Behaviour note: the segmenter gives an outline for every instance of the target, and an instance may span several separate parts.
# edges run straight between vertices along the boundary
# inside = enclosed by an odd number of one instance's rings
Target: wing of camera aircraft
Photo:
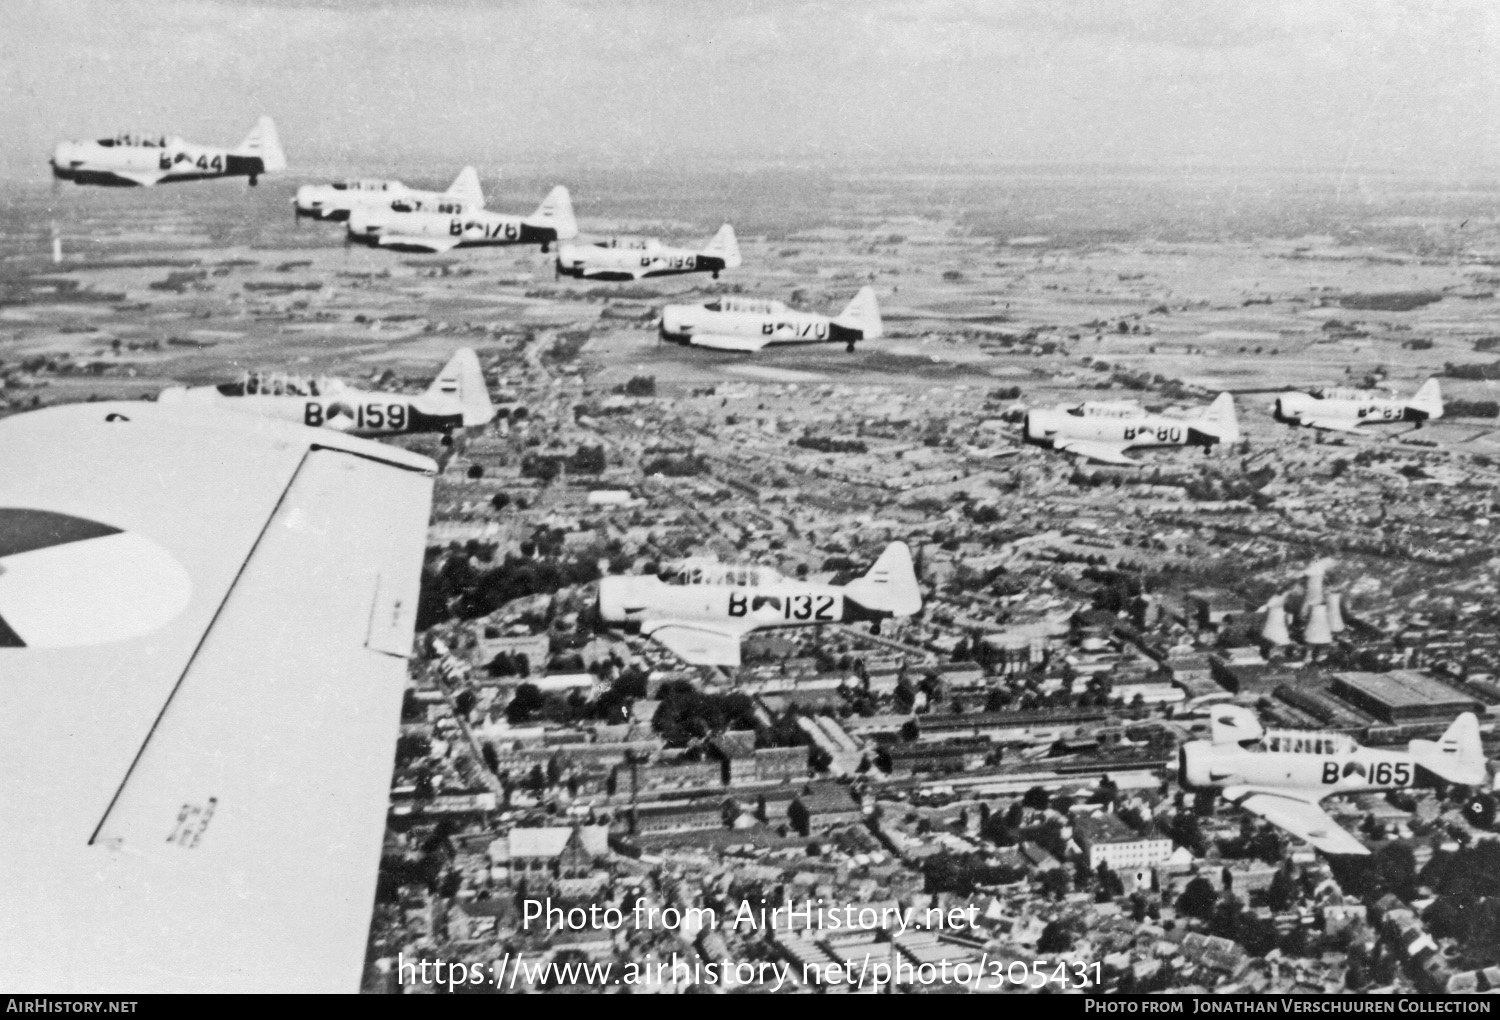
[[[428,459],[378,443],[253,416],[134,402],[74,404],[0,420],[0,717],[1,916],[26,921],[0,927],[0,985],[39,992],[358,991],[366,949],[435,468]]]

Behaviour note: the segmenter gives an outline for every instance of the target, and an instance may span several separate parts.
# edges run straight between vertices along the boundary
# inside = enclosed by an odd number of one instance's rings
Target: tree
[[[1204,921],[1209,920],[1212,916],[1218,901],[1217,893],[1211,883],[1200,875],[1189,881],[1178,901],[1177,908],[1179,912]]]
[[[1025,808],[1036,810],[1044,810],[1049,806],[1050,798],[1045,788],[1041,786],[1032,786],[1023,796],[1021,803]]]
[[[1055,899],[1062,899],[1071,889],[1071,881],[1065,868],[1057,867],[1043,872],[1039,880],[1043,892]]]
[[[1050,955],[1064,953],[1070,950],[1073,945],[1073,937],[1067,926],[1056,920],[1047,923],[1040,936],[1037,943],[1037,952]]]
[[[1280,868],[1273,878],[1267,893],[1267,904],[1273,911],[1280,912],[1286,911],[1295,902],[1297,895],[1297,890],[1287,867]]]
[[[512,699],[506,710],[507,719],[513,724],[525,721],[544,706],[545,700],[539,688],[535,684],[523,683],[518,686]]]

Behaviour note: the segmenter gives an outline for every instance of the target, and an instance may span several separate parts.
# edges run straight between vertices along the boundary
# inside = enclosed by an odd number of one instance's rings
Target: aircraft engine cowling
[[[1179,785],[1186,790],[1194,790],[1210,788],[1217,785],[1211,777],[1208,759],[1212,756],[1213,748],[1204,741],[1190,741],[1179,747],[1178,778]]]
[[[665,338],[683,337],[691,333],[692,325],[684,321],[684,312],[688,310],[674,305],[667,305],[662,310],[660,322],[660,334]]]
[[[1023,419],[1023,437],[1028,443],[1039,444],[1047,444],[1060,431],[1060,426],[1054,420],[1057,416],[1057,412],[1045,410],[1031,410],[1026,412]]]
[[[638,622],[646,606],[647,586],[661,583],[654,577],[608,576],[601,579],[599,583],[598,609],[600,619],[606,623],[616,624]]]
[[[321,189],[313,185],[302,185],[297,191],[294,201],[296,215],[314,217],[318,215],[323,205]]]

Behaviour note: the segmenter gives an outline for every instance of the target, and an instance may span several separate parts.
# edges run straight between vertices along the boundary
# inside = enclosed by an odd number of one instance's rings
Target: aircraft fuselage
[[[1286,393],[1277,398],[1274,411],[1275,418],[1279,421],[1296,424],[1314,421],[1337,421],[1348,427],[1363,425],[1426,421],[1431,415],[1402,401],[1376,398],[1364,399],[1322,399],[1301,393]]]
[[[842,588],[786,580],[772,585],[751,587],[711,584],[669,584],[652,575],[605,578],[601,581],[600,612],[605,622],[630,624],[650,617],[750,625],[749,629],[835,623],[859,617],[859,608],[845,599]]]
[[[1080,440],[1104,443],[1128,448],[1157,447],[1211,446],[1221,442],[1218,437],[1194,427],[1194,422],[1164,416],[1139,414],[1129,417],[1100,414],[1075,415],[1062,411],[1041,409],[1027,412],[1023,432],[1028,443],[1050,447],[1058,440]]]
[[[1334,750],[1323,753],[1250,750],[1234,745],[1215,745],[1204,740],[1185,743],[1179,753],[1179,782],[1186,789],[1201,790],[1240,786],[1290,790],[1322,796],[1409,788],[1416,785],[1418,768],[1409,753],[1360,747],[1351,750]]]
[[[197,387],[186,390],[184,400],[191,403],[208,404],[226,409],[265,416],[314,427],[331,428],[354,436],[381,437],[417,433],[450,433],[464,426],[462,407],[455,401],[440,402],[404,396],[350,390],[318,396],[235,394],[242,384],[234,383],[216,387]]]
[[[252,183],[267,170],[262,157],[235,154],[223,149],[175,141],[163,146],[101,145],[95,142],[62,142],[56,147],[51,164],[53,177],[77,183],[125,187],[239,176],[248,177]]]
[[[591,246],[574,246],[559,253],[558,269],[561,274],[580,279],[626,280],[709,271],[716,278],[727,266],[724,258],[688,250],[660,247],[640,249],[607,248]]]
[[[541,244],[544,248],[560,238],[554,226],[534,224],[524,217],[477,211],[456,215],[423,211],[403,212],[383,210],[369,216],[359,226],[351,216],[350,239],[366,244],[400,247],[395,238],[434,238],[455,240],[453,247],[468,247],[525,244]]]
[[[813,313],[786,311],[769,315],[760,313],[736,311],[715,311],[699,306],[682,306],[670,305],[663,309],[661,324],[661,337],[677,342],[691,343],[694,335],[767,337],[766,344],[797,344],[831,342],[850,343],[864,338],[864,330],[839,324],[827,317]]]

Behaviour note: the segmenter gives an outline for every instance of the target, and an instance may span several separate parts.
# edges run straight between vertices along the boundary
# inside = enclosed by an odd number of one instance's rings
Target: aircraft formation
[[[30,777],[0,792],[0,814],[16,833],[0,863],[29,881],[0,884],[0,916],[28,918],[26,938],[8,946],[4,971],[37,990],[257,990],[274,974],[279,990],[351,990],[359,984],[385,821],[390,765],[415,627],[418,586],[437,466],[425,457],[363,438],[484,428],[495,416],[477,355],[461,348],[419,396],[360,391],[338,380],[255,373],[216,386],[170,387],[155,401],[73,404],[0,419],[0,746],[5,775]],[[1182,745],[1177,776],[1184,789],[1211,791],[1332,855],[1368,852],[1321,808],[1326,796],[1405,788],[1425,779],[1481,788],[1487,772],[1474,715],[1462,714],[1438,741],[1412,740],[1404,752],[1362,748],[1343,735],[1266,731],[1247,709],[1216,707],[1209,739]],[[742,638],[758,629],[880,623],[921,613],[924,604],[908,545],[893,541],[865,573],[840,586],[790,579],[767,567],[690,559],[665,576],[609,576],[599,582],[597,612],[602,625],[638,631],[693,665],[739,666]],[[378,248],[434,252],[484,245],[556,245],[557,275],[604,281],[735,270],[743,264],[733,227],[726,223],[701,250],[672,248],[654,239],[581,243],[568,189],[556,186],[528,216],[491,211],[472,166],[441,193],[409,188],[398,180],[355,179],[297,190],[295,216],[344,223],[348,240]],[[55,179],[85,185],[138,186],[279,173],[288,166],[272,120],[265,118],[232,150],[139,133],[57,145],[50,162]],[[1197,412],[1169,417],[1127,402],[1036,408],[1024,417],[1024,440],[1089,460],[1130,465],[1135,448],[1231,445],[1241,438],[1232,395],[1225,393]],[[665,341],[742,354],[779,344],[856,343],[884,336],[877,295],[864,286],[835,317],[791,309],[781,301],[734,297],[663,307],[658,330]],[[1361,424],[1441,418],[1444,409],[1435,380],[1404,401],[1362,393],[1281,394],[1274,417],[1295,426],[1352,431]],[[1467,813],[1494,821],[1494,794],[1476,794]]]
[[[1136,466],[1141,462],[1126,455],[1130,449],[1202,446],[1206,454],[1214,445],[1234,445],[1242,439],[1233,394],[1225,392],[1199,411],[1175,417],[1150,412],[1135,401],[1091,402],[1025,410],[1022,414],[1022,442],[1106,464]],[[1276,421],[1297,428],[1359,433],[1365,425],[1409,423],[1419,429],[1424,422],[1444,417],[1444,405],[1438,380],[1430,377],[1410,398],[1393,398],[1384,391],[1329,387],[1311,392],[1289,391],[1279,394],[1269,410]]]

